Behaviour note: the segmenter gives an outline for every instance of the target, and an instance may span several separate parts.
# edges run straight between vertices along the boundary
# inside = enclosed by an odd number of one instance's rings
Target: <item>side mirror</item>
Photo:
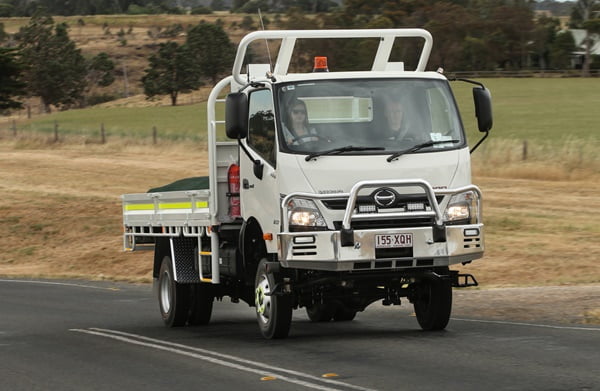
[[[232,139],[243,139],[247,137],[248,129],[248,99],[246,94],[238,92],[239,93],[231,93],[226,96],[226,136]]]
[[[493,124],[492,111],[491,95],[489,90],[482,86],[473,88],[473,96],[475,108],[475,112],[477,119],[478,124],[478,128],[480,132],[487,132],[491,129]]]

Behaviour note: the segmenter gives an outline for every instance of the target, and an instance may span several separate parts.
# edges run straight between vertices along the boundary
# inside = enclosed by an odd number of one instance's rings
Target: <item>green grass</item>
[[[96,108],[72,110],[54,113],[31,121],[27,124],[22,125],[20,131],[24,132],[53,133],[55,124],[58,123],[59,135],[83,135],[91,137],[99,137],[102,123],[107,137],[151,138],[153,133],[153,127],[157,127],[157,134],[160,139],[177,140],[206,140],[206,104],[196,104],[187,106],[175,106],[128,108],[124,107],[110,108]]]
[[[593,148],[600,143],[600,134],[597,130],[600,119],[599,101],[600,79],[560,78],[531,78],[513,79],[496,78],[492,79],[479,79],[492,91],[494,124],[489,140],[529,141],[531,149],[542,146],[561,147],[575,140],[580,145]],[[59,112],[31,120],[28,124],[20,125],[24,131],[53,133],[54,121],[58,121],[60,134],[74,134],[98,137],[103,122],[108,137],[121,136],[140,138],[152,138],[152,128],[156,125],[160,139],[179,140],[206,140],[206,103],[188,106],[129,108],[94,108]],[[481,136],[477,131],[471,92],[472,85],[461,82],[451,82],[456,96],[472,146]],[[222,128],[220,138],[224,138]]]
[[[600,102],[600,78],[495,78],[493,79],[479,79],[492,93],[494,119],[494,126],[489,136],[495,139],[526,140],[536,143],[547,143],[557,145],[574,139],[597,144],[600,140],[600,134],[597,130],[600,119],[599,100]],[[468,131],[470,140],[478,139],[471,92],[472,86],[461,82],[451,82],[461,110],[464,124]]]

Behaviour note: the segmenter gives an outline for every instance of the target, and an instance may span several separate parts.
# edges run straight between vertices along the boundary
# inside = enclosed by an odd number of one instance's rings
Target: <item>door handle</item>
[[[242,182],[243,188],[246,189],[250,189],[254,188],[254,184],[249,184],[249,182],[245,177]]]

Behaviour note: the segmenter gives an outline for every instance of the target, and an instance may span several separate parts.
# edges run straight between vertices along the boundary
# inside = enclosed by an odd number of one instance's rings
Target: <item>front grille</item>
[[[402,247],[400,248],[393,248],[375,249],[375,255],[376,259],[387,258],[408,258],[413,256],[413,247]]]
[[[403,228],[426,227],[431,227],[434,223],[431,218],[415,218],[411,219],[393,219],[379,220],[357,221],[351,221],[351,228],[359,230],[374,229],[386,229]],[[342,221],[333,221],[336,230],[342,230]]]
[[[469,238],[465,238],[464,241],[464,247],[465,249],[474,248],[481,248],[481,241],[480,237],[471,237]]]
[[[316,249],[317,249],[316,245],[294,245],[292,248],[292,255],[295,256],[313,256],[317,255],[317,253]]]
[[[431,206],[430,205],[427,197],[421,194],[412,195],[408,194],[409,195],[399,195],[398,199],[394,203],[387,206],[386,208],[406,208],[408,203],[422,203],[426,208]],[[322,202],[328,209],[337,210],[344,210],[347,205],[347,199],[333,199],[329,200],[322,200]],[[376,205],[371,194],[366,196],[359,196],[356,202],[356,206],[365,205]],[[442,202],[444,196],[435,196],[438,204]]]

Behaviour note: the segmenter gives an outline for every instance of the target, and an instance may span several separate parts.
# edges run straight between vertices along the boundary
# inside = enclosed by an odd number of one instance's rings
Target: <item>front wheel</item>
[[[261,332],[264,337],[268,339],[274,339],[285,338],[289,333],[292,315],[292,299],[290,295],[273,294],[275,286],[278,282],[281,282],[281,278],[273,273],[266,270],[266,259],[262,259],[258,266],[255,281],[255,303],[258,323]]]
[[[179,284],[174,279],[174,273],[171,259],[169,256],[165,256],[162,261],[158,279],[158,298],[161,315],[166,326],[173,327],[183,326],[187,323],[190,307],[190,285]]]
[[[450,319],[452,304],[452,285],[450,279],[439,279],[437,280],[425,280],[418,283],[413,301],[414,308],[417,320],[422,329],[427,331],[440,330],[444,329],[447,325]]]

